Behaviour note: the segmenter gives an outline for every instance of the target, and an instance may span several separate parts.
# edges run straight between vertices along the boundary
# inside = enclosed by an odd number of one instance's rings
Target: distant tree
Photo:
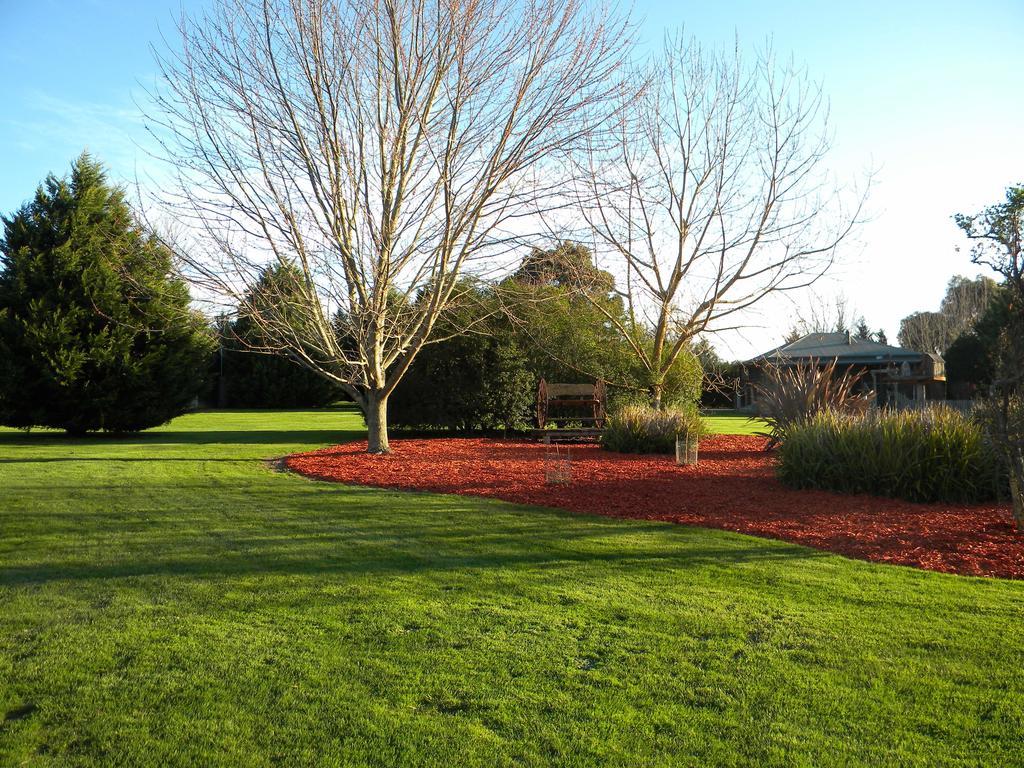
[[[223,377],[223,388],[227,406],[237,408],[291,408],[324,406],[345,396],[340,386],[302,364],[301,359],[292,358],[261,330],[263,326],[262,318],[253,317],[253,313],[277,313],[293,304],[289,301],[277,302],[276,297],[298,294],[301,290],[302,273],[293,267],[276,265],[265,268],[246,298],[237,308],[238,317],[223,329],[221,341],[224,350],[222,358],[216,361],[216,374]],[[292,323],[301,324],[301,318],[293,318]]]
[[[951,278],[947,285],[946,292],[941,302],[939,312],[949,319],[951,329],[962,332],[972,327],[988,308],[995,294],[999,289],[998,283],[989,277],[981,276],[972,279],[957,275]]]
[[[203,318],[191,310],[187,286],[172,273],[171,253],[135,221],[122,190],[108,184],[102,166],[84,153],[74,162],[69,180],[49,176],[37,190],[34,199],[9,218],[3,216],[4,236],[0,243],[0,423],[16,427],[51,426],[76,434],[99,430],[135,431],[158,425],[182,413],[199,392],[213,344]]]
[[[629,346],[646,375],[651,404],[662,406],[666,374],[700,334],[736,327],[743,312],[769,296],[809,287],[831,267],[836,250],[858,221],[859,200],[848,210],[825,168],[828,149],[827,107],[819,88],[800,71],[764,55],[746,64],[736,51],[712,52],[681,36],[670,37],[652,65],[637,75],[638,93],[630,93],[612,141],[592,141],[583,162],[578,199],[581,217],[622,280],[618,287],[626,304],[625,316],[608,315],[607,320]]]
[[[797,320],[785,337],[783,343],[791,343],[810,333],[849,333],[853,339],[860,341],[874,341],[887,344],[886,335],[883,330],[872,331],[863,315],[858,315],[851,328],[849,319],[853,313],[845,296],[840,295],[829,300],[813,295],[807,307],[796,310]]]
[[[530,368],[530,355],[521,347],[518,335],[500,310],[500,300],[493,287],[464,279],[459,287],[459,301],[451,305],[439,319],[434,341],[426,345],[393,394],[389,416],[392,426],[468,430],[512,429],[529,426],[536,389],[536,375]]]
[[[914,312],[901,320],[898,335],[898,339],[900,346],[916,351],[937,354],[941,355],[956,336],[953,332],[948,318],[940,312]]]
[[[646,378],[628,347],[607,322],[605,313],[622,314],[622,301],[613,291],[614,277],[594,265],[591,251],[579,243],[563,242],[546,249],[532,248],[509,277],[496,284],[464,278],[457,286],[458,299],[440,316],[433,339],[425,346],[392,396],[389,419],[392,426],[464,430],[521,428],[532,422],[537,380],[542,377],[554,382],[581,382],[601,379],[608,384],[611,407],[646,396]],[[666,375],[665,397],[675,404],[694,407],[701,393],[701,367],[695,354],[687,350]]]
[[[987,392],[996,378],[1002,336],[1010,322],[1010,291],[998,285],[990,298],[988,308],[969,329],[960,335],[944,353],[947,380],[952,388],[958,391],[965,397]]]
[[[978,335],[968,331],[957,338],[947,350],[944,356],[947,385],[952,397],[971,398],[978,392],[983,392],[991,384],[993,376],[993,363],[990,349]]]
[[[650,394],[650,371],[635,351],[637,347],[652,355],[656,344],[656,333],[644,324],[634,327],[632,343],[623,338],[619,329],[631,324],[628,311],[612,275],[596,266],[590,249],[578,243],[563,242],[550,249],[532,249],[511,278],[501,283],[500,290],[508,316],[520,335],[520,345],[530,357],[530,369],[549,380],[566,381],[601,379],[611,386],[611,398],[635,400]],[[663,368],[663,403],[679,406],[693,405],[700,396],[701,366],[692,349],[686,348]]]
[[[789,335],[796,334],[796,338],[813,333],[844,333],[849,331],[852,313],[848,299],[843,295],[828,297],[813,293],[808,298],[804,306],[794,306],[796,321]]]
[[[915,312],[900,321],[899,342],[902,346],[919,351],[943,355],[952,343],[962,334],[968,331],[986,310],[997,287],[996,281],[983,276],[972,279],[961,276],[955,276],[949,281],[938,311]]]
[[[614,289],[614,277],[608,272],[597,267],[594,263],[592,251],[583,244],[571,241],[564,241],[549,249],[533,247],[510,278],[513,284],[565,288],[577,293],[586,293],[596,297],[607,297]]]
[[[533,371],[549,380],[570,381],[599,378],[623,388],[636,384],[630,378],[631,362],[622,341],[608,323],[606,316],[622,317],[622,300],[613,293],[614,279],[611,274],[596,267],[590,249],[576,242],[562,242],[549,249],[534,248],[528,253],[513,274],[497,287],[506,319],[511,323]]]

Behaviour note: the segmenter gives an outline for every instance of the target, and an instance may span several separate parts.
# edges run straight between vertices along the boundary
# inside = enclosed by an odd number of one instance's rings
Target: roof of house
[[[749,364],[795,360],[817,359],[824,360],[835,359],[842,363],[858,363],[918,361],[926,354],[869,340],[857,340],[848,333],[839,333],[810,333],[792,342],[773,349],[744,362]]]

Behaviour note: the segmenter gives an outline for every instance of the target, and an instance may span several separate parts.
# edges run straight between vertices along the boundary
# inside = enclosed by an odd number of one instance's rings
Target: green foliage
[[[1011,293],[1005,286],[997,286],[993,290],[987,307],[974,323],[951,344],[944,354],[947,381],[951,390],[964,397],[986,392],[996,377],[996,370],[1002,346],[1001,338],[1011,321]]]
[[[475,286],[464,280],[461,286],[461,296],[435,326],[434,336],[443,340],[424,346],[389,399],[388,422],[395,426],[411,428],[466,430],[520,428],[529,426],[537,379],[527,367],[528,356],[520,346],[500,313],[494,293],[485,286]]]
[[[497,285],[463,280],[456,290],[459,297],[435,325],[431,341],[421,351],[389,400],[389,421],[393,426],[463,430],[524,428],[532,425],[537,382],[541,377],[551,382],[591,382],[600,378],[608,384],[611,408],[648,399],[649,382],[634,353],[609,324],[607,314],[622,314],[621,300],[610,294],[612,275],[594,267],[589,250],[577,244],[563,243],[550,250],[533,249],[513,276]],[[700,397],[702,370],[697,356],[688,351],[680,355],[666,375],[664,402],[671,406],[692,407]]]
[[[596,267],[589,249],[579,244],[564,242],[549,250],[533,249],[514,276],[497,287],[503,308],[520,347],[527,351],[529,368],[535,376],[552,382],[605,381],[609,387],[609,399],[612,407],[649,401],[652,385],[651,376],[632,347],[609,318],[614,318],[622,327],[631,327],[621,297],[613,293],[614,279],[611,274]],[[690,407],[700,401],[702,370],[700,361],[694,351],[686,349],[665,373],[661,401],[667,406]],[[653,340],[648,330],[638,328],[633,342],[652,356]]]
[[[0,250],[0,423],[15,427],[51,426],[77,434],[95,430],[134,431],[158,425],[183,412],[200,390],[213,342],[202,318],[191,310],[187,286],[173,275],[169,251],[135,221],[121,190],[108,185],[101,166],[84,153],[74,164],[69,180],[49,176],[30,202],[9,218],[3,217],[4,233]]]
[[[662,395],[662,403],[664,407],[686,409],[694,407],[699,403],[702,389],[703,369],[697,356],[691,350],[683,350],[669,368],[664,371]],[[632,375],[635,382],[643,381],[644,370],[634,368]]]
[[[223,369],[221,374],[221,355],[215,352],[213,360],[215,378],[222,376],[226,408],[299,408],[324,406],[346,398],[338,386],[322,376],[281,355],[256,353],[232,336],[224,338]]]
[[[296,269],[278,265],[266,269],[238,309],[238,317],[230,326],[221,328],[223,351],[218,351],[213,360],[214,371],[224,402],[218,397],[212,399],[219,404],[237,408],[293,408],[325,406],[345,397],[338,384],[279,352],[280,346],[272,336],[274,329],[287,327],[294,336],[302,337],[302,318],[295,316],[294,307],[301,306],[300,273]],[[289,307],[293,308],[292,316],[282,317]]]
[[[974,263],[992,268],[1003,277],[1007,285],[1018,298],[1024,298],[1024,184],[1008,187],[1005,193],[1004,201],[993,205],[974,215],[957,214],[953,217],[956,224],[968,239],[972,240],[971,258]]]
[[[1008,439],[1002,442],[1013,443],[1024,447],[1024,394],[1007,394],[986,398],[978,402],[972,414],[972,419],[982,427],[986,433],[995,438],[1002,432]]]
[[[602,446],[606,450],[624,453],[657,454],[674,454],[677,436],[688,435],[700,438],[706,433],[706,427],[695,409],[666,408],[660,410],[641,405],[628,405],[620,408],[609,417],[601,438]]]
[[[951,396],[960,399],[968,399],[991,383],[993,375],[993,349],[974,332],[967,332],[958,337],[946,351],[944,358],[947,381],[947,390]]]
[[[611,293],[614,281],[612,275],[594,267],[590,250],[576,243],[561,243],[549,250],[533,249],[513,275],[495,288],[510,333],[527,356],[527,366],[536,377],[555,382],[591,381],[599,378],[620,389],[636,383],[632,360],[616,332],[609,326],[608,315],[621,316],[622,301]]]
[[[872,331],[865,318],[861,315],[855,324],[852,335],[855,340],[862,341],[871,341],[883,344],[887,344],[887,338],[883,328],[876,331]]]
[[[1005,475],[1000,457],[980,425],[955,410],[936,407],[924,410],[854,414],[823,411],[790,425],[785,439],[778,451],[780,480],[791,487],[824,489],[847,493],[866,493],[904,499],[916,502],[947,502],[966,503],[992,500],[1005,493]]]
[[[582,244],[564,240],[551,249],[532,248],[512,277],[510,283],[521,286],[543,286],[569,289],[577,293],[584,293],[594,297],[606,297],[614,290],[614,279],[611,274],[595,266],[590,250]]]
[[[856,386],[864,375],[838,369],[834,360],[824,364],[813,360],[792,366],[765,366],[762,380],[755,385],[758,393],[757,403],[759,416],[769,425],[769,431],[763,434],[769,438],[769,448],[785,441],[794,426],[819,413],[826,411],[845,412],[863,410],[867,403],[864,394],[856,391]]]

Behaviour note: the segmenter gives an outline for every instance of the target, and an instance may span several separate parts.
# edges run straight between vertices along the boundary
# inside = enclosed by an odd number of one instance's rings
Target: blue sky
[[[950,275],[976,273],[949,218],[955,211],[971,211],[998,199],[1006,185],[1024,181],[1024,109],[1015,54],[1024,24],[1024,4],[1017,0],[978,0],[973,3],[894,1],[839,2],[724,0],[709,3],[635,0],[644,44],[658,45],[664,30],[680,28],[707,44],[730,42],[736,34],[747,49],[761,45],[770,37],[778,54],[790,54],[825,85],[836,137],[832,165],[851,180],[872,167],[878,171],[870,202],[873,217],[844,255],[844,263],[818,292],[825,295],[840,293],[874,326],[882,326],[894,340],[899,319],[913,310],[936,308]],[[87,147],[109,165],[114,179],[129,182],[148,162],[138,145],[146,142],[136,102],[146,99],[142,86],[153,79],[154,67],[148,45],[173,32],[173,19],[182,4],[140,0],[0,0],[0,211],[10,212],[24,202],[47,172],[63,173],[74,156]],[[749,332],[720,340],[726,355],[742,355],[777,341],[791,323],[792,311],[776,305],[752,319]],[[204,0],[188,0],[185,10],[201,8]]]

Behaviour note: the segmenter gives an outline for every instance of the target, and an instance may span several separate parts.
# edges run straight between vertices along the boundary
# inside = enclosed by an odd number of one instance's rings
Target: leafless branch
[[[653,345],[634,350],[650,375],[652,399],[658,404],[665,374],[697,334],[721,330],[767,296],[812,286],[833,264],[838,247],[858,224],[865,196],[854,194],[850,202],[825,167],[830,141],[827,104],[819,87],[790,63],[780,64],[769,50],[748,66],[737,50],[722,53],[708,52],[681,36],[668,37],[662,58],[634,75],[631,101],[610,141],[604,133],[590,136],[584,161],[587,184],[577,190],[578,205],[600,251],[617,267],[616,275],[629,310],[627,321],[608,316],[626,340],[640,337],[632,326],[645,325],[653,335]]]
[[[272,346],[342,385],[363,409],[370,429],[370,450],[387,451],[386,402],[456,292],[461,273],[487,269],[508,252],[524,214],[553,202],[554,180],[566,154],[606,124],[618,94],[612,82],[623,61],[629,25],[609,8],[580,0],[219,0],[207,16],[180,20],[180,47],[157,53],[162,77],[148,124],[177,176],[177,189],[163,200],[181,229],[172,241],[187,276],[207,295],[244,308]],[[261,300],[261,312],[251,305],[254,287],[268,268],[295,268],[302,279],[299,292]]]

